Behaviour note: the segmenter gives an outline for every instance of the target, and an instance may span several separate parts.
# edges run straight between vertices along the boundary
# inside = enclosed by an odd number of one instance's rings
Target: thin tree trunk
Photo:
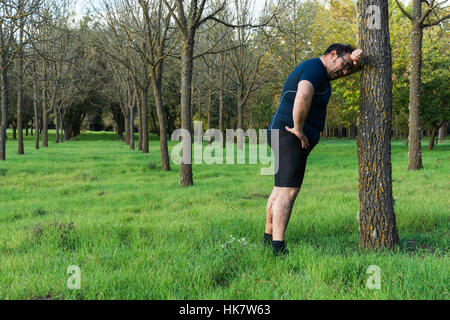
[[[408,145],[409,149],[408,156],[409,160],[408,165],[408,170],[418,170],[423,168],[422,162],[421,139],[420,112],[420,93],[421,77],[422,55],[422,46],[423,30],[418,19],[421,17],[421,0],[413,2],[413,18],[411,35],[410,39],[411,41],[410,48],[411,52],[410,61],[410,70],[409,79],[410,85],[409,108],[409,141]]]
[[[24,24],[23,9],[23,0],[18,0],[18,9],[20,17],[19,18],[20,23],[19,28],[19,41],[18,46],[19,44],[18,61],[18,80],[17,85],[18,83],[17,92],[17,118],[18,140],[18,154],[20,155],[24,154],[23,129],[22,113],[23,107],[23,47],[22,49],[23,41]]]
[[[360,248],[391,248],[398,244],[398,236],[393,205],[392,190],[391,144],[392,82],[392,63],[389,32],[388,0],[375,0],[370,2],[363,1],[359,2],[360,22],[360,35],[362,50],[370,59],[369,63],[362,70],[361,80],[359,120],[357,145],[358,149],[359,177],[359,189],[360,209],[359,213],[360,229]],[[376,5],[380,10],[381,25],[379,29],[369,29],[368,17],[367,13],[369,5]]]
[[[219,129],[222,134],[222,136],[221,147],[224,148],[225,147],[224,140],[225,135],[224,120],[224,107],[223,94],[224,76],[223,72],[219,72]],[[220,53],[220,56],[221,66],[224,66],[224,60],[223,53]]]
[[[136,84],[135,85],[135,101],[137,109],[138,129],[138,150],[142,151],[142,117],[141,100]]]
[[[60,142],[64,142],[64,134],[62,129],[63,125],[63,116],[60,111],[59,114],[59,128]]]
[[[181,83],[181,128],[191,132],[192,127],[191,106],[192,82],[193,60],[194,36],[193,34],[188,36],[188,38],[183,39],[182,48],[182,54]],[[180,165],[180,186],[188,186],[193,185],[192,160],[192,144],[188,143],[191,155],[190,163],[185,163],[182,161]],[[191,137],[192,139],[192,132]]]
[[[168,151],[167,132],[165,115],[164,108],[162,100],[161,88],[162,80],[162,61],[156,69],[152,69],[151,74],[152,83],[154,96],[156,109],[159,122],[160,142],[160,147],[161,163],[163,171],[170,171],[170,163]]]
[[[130,111],[128,106],[125,106],[126,109],[125,114],[125,142],[126,144],[130,144]]]
[[[17,99],[17,130],[18,136],[17,134],[18,146],[18,154],[20,155],[24,154],[23,133],[22,106],[23,108],[23,95],[22,91],[23,87],[23,61],[20,57],[19,60],[18,65],[19,63],[18,72],[18,76]]]
[[[148,126],[148,94],[149,86],[147,85],[144,89],[142,93],[141,115],[142,133],[142,151],[144,154],[149,153]]]
[[[434,125],[431,131],[429,144],[428,146],[428,150],[433,150],[435,144],[435,140],[438,133],[439,127]]]
[[[445,123],[440,127],[439,132],[438,144],[439,143],[440,143],[445,139],[447,131],[447,123]]]
[[[238,85],[237,100],[237,129],[242,129],[243,131],[243,90],[240,85]],[[238,134],[237,143],[237,148],[241,150],[243,149],[244,145],[244,135],[241,133]]]
[[[134,121],[135,115],[134,117],[135,111],[135,99],[131,93],[131,89],[129,87],[128,90],[128,100],[130,112],[130,141],[129,145],[131,150],[134,150],[135,148],[135,132]]]
[[[208,92],[207,112],[207,126],[208,130],[211,129],[211,122],[212,96],[212,85],[211,81],[209,81]],[[212,77],[212,73],[210,70],[210,78]],[[210,144],[211,142],[211,135],[209,136],[210,140]]]
[[[0,127],[0,160],[6,160],[6,130],[8,122],[7,123],[8,109],[8,95],[7,76],[7,72],[6,68],[2,65],[1,84],[2,89],[1,96],[1,111],[2,115]]]
[[[135,132],[134,121],[134,115],[135,111],[134,104],[130,109],[130,149],[133,150],[135,149],[135,137],[134,130]]]
[[[48,147],[48,121],[47,100],[47,76],[45,62],[44,63],[44,78],[42,92],[42,147]]]

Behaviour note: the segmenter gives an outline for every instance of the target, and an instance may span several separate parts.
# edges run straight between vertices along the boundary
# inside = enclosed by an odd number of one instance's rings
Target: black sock
[[[286,247],[284,239],[283,241],[277,241],[273,240],[272,243],[272,247],[273,245],[274,252],[279,252],[284,251]]]
[[[272,234],[269,234],[265,233],[264,236],[264,241],[265,243],[269,243],[269,245],[272,241]]]

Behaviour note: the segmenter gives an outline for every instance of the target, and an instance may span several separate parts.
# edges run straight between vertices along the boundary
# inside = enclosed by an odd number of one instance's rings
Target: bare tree
[[[264,74],[261,70],[261,63],[262,59],[271,46],[265,41],[263,41],[262,34],[258,34],[253,28],[245,27],[239,27],[235,29],[235,33],[232,38],[231,42],[235,43],[236,49],[231,50],[228,56],[233,72],[233,79],[236,87],[237,117],[237,129],[241,129],[240,134],[242,134],[244,127],[244,109],[251,94],[259,88],[264,82]],[[254,1],[250,0],[244,0],[242,1],[234,0],[234,10],[236,13],[236,24],[240,26],[250,25],[254,25]],[[238,148],[242,150],[244,140],[242,137],[238,141]]]
[[[14,36],[17,30],[17,21],[19,17],[18,9],[14,1],[5,0],[1,0],[0,33],[0,58],[1,80],[1,109],[2,119],[0,125],[0,160],[6,160],[6,130],[8,123],[8,105],[9,101],[8,90],[8,70],[18,51],[15,41]]]
[[[448,7],[443,9],[441,7],[447,0],[441,1],[429,0],[431,1],[421,0],[413,0],[412,5],[412,15],[408,13],[398,0],[395,0],[397,5],[402,12],[411,22],[412,26],[410,38],[410,69],[409,78],[410,86],[409,109],[409,128],[408,145],[409,151],[408,156],[409,160],[408,165],[408,170],[418,170],[423,168],[421,146],[420,106],[421,68],[422,70],[422,48],[423,30],[428,27],[438,25],[450,17],[448,13]],[[422,9],[422,4],[427,4],[424,12]],[[430,18],[434,15],[434,19]]]
[[[194,54],[196,37],[197,30],[205,23],[212,20],[232,28],[243,27],[247,27],[251,25],[235,25],[222,20],[217,15],[224,10],[226,6],[226,2],[221,3],[213,3],[207,6],[207,0],[192,0],[188,1],[176,0],[171,1],[167,0],[163,0],[174,20],[181,34],[181,128],[192,133],[192,112],[191,108],[192,100],[192,79],[194,59],[202,56],[206,54],[218,53],[219,52],[213,48],[201,53]],[[191,156],[189,163],[180,162],[180,186],[188,186],[193,185],[192,162],[192,152],[190,152]],[[191,143],[188,147],[191,148]]]

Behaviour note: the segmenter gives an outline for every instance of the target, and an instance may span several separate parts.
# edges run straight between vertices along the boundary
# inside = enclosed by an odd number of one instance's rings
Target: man
[[[310,152],[319,141],[320,133],[324,129],[326,114],[326,109],[331,93],[330,81],[347,76],[361,68],[362,49],[354,50],[351,46],[342,44],[332,44],[321,57],[308,60],[296,67],[288,77],[283,88],[280,101],[268,129],[268,140],[275,154],[275,167],[279,169],[275,174],[275,185],[267,203],[266,212],[266,225],[264,239],[264,243],[272,244],[275,255],[286,254],[287,250],[284,238],[292,207],[302,184],[307,158]],[[279,141],[271,141],[271,131],[277,129],[279,134]],[[278,150],[274,147],[274,143],[278,143]]]

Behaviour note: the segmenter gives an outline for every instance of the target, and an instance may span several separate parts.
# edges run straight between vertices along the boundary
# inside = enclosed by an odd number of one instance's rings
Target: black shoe
[[[272,243],[272,235],[270,234],[265,233],[264,236],[262,243],[262,244],[266,246],[270,246]]]
[[[276,251],[274,248],[274,256],[279,257],[277,256],[281,257],[284,257],[288,255],[289,254],[289,250],[285,247],[283,249]]]
[[[289,251],[286,246],[286,244],[283,240],[282,242],[278,241],[273,241],[272,243],[273,247],[273,251],[275,256],[286,256],[289,252]]]

